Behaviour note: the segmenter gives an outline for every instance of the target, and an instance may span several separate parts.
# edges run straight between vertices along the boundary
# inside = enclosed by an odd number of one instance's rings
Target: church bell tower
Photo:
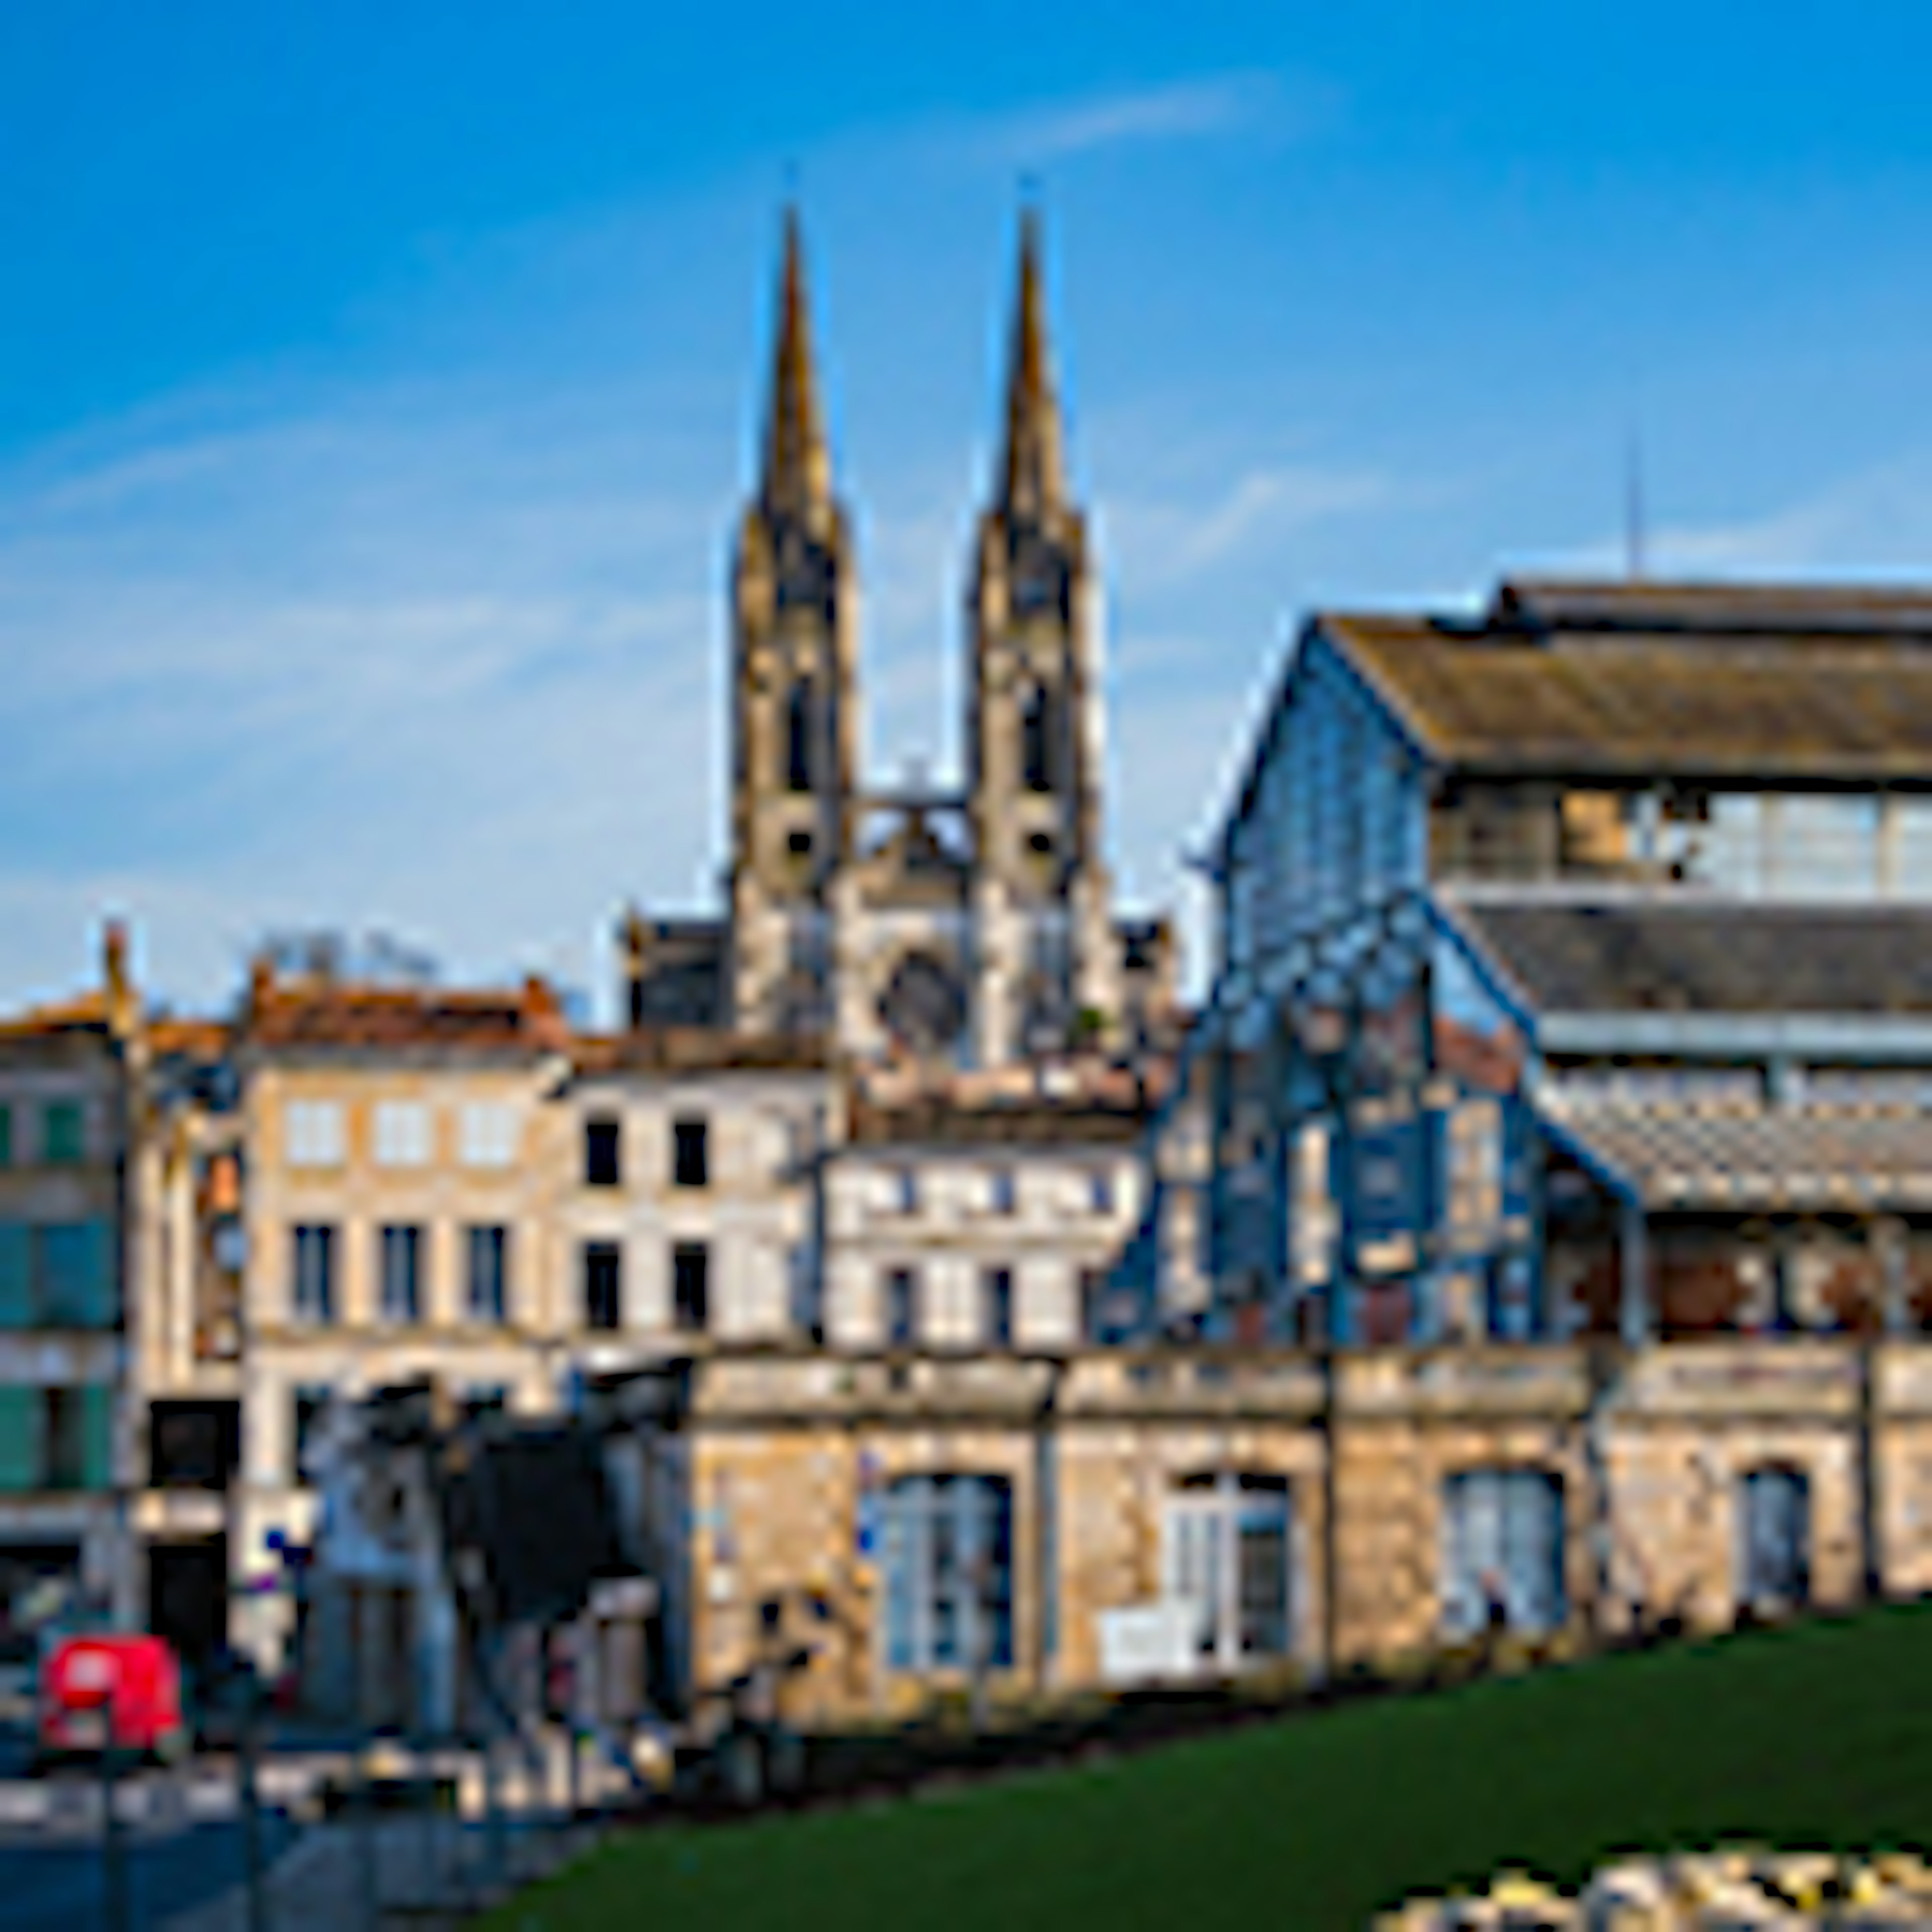
[[[752,1030],[800,1031],[824,1028],[832,1021],[833,950],[827,889],[853,845],[857,733],[856,593],[848,518],[835,497],[811,332],[802,242],[796,210],[788,210],[784,224],[776,331],[758,484],[740,520],[730,584],[733,637],[732,940],[730,978],[733,1024]]]
[[[967,730],[970,818],[975,854],[975,1058],[992,1066],[1109,1030],[1118,1010],[1118,946],[1108,912],[1111,894],[1101,850],[1100,710],[1086,524],[1066,486],[1060,413],[1048,352],[1037,218],[1023,214],[1006,385],[1004,442],[992,500],[980,518],[967,616],[971,658]]]

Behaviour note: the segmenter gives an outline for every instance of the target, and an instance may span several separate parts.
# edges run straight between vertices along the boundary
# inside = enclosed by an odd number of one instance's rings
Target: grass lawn
[[[488,1922],[499,1932],[563,1932],[594,1927],[749,1928],[1012,1927],[1358,1928],[1411,1892],[1478,1886],[1506,1863],[1572,1882],[1619,1850],[1687,1848],[1723,1837],[1791,1847],[1932,1849],[1932,1606],[1912,1606],[1649,1653],[1603,1658],[1542,1674],[1300,1715],[1077,1770],[1049,1771],[862,1809],[772,1817],[741,1826],[652,1830],[625,1838],[510,1904]]]

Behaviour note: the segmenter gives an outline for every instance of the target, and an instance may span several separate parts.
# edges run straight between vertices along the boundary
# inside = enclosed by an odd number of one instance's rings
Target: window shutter
[[[109,1220],[98,1219],[81,1224],[77,1241],[80,1312],[84,1326],[105,1329],[114,1326],[119,1316],[116,1279],[114,1224]]]
[[[38,1230],[39,1295],[42,1318],[50,1326],[94,1328],[111,1326],[116,1316],[112,1222],[98,1219],[84,1222],[51,1224]]]
[[[39,1390],[15,1386],[0,1386],[0,1492],[30,1491],[38,1486],[39,1478],[41,1402]]]
[[[63,1328],[78,1324],[80,1316],[76,1223],[58,1223],[44,1225],[34,1230],[34,1246],[35,1301],[40,1323],[48,1326]]]
[[[50,1102],[44,1107],[43,1118],[43,1160],[47,1165],[70,1165],[80,1162],[85,1157],[84,1114],[80,1102],[64,1100]]]
[[[83,1486],[91,1490],[107,1490],[114,1486],[114,1388],[109,1384],[91,1384],[82,1389],[82,1480]]]
[[[25,1223],[0,1222],[0,1330],[25,1328],[34,1324],[34,1317],[30,1262],[30,1230]]]

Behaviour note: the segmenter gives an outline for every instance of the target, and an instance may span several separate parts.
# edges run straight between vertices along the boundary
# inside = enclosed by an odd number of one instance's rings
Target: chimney
[[[250,962],[247,1001],[247,1016],[252,1019],[260,1016],[274,993],[276,975],[272,960],[266,951],[257,953]]]
[[[106,1010],[110,1031],[116,1038],[125,1040],[134,1032],[138,1016],[138,1006],[128,968],[128,935],[124,922],[116,916],[105,922],[102,943],[102,968]]]
[[[644,1019],[644,987],[650,936],[641,915],[634,906],[628,910],[618,928],[625,985],[625,1009],[630,1030],[640,1030]]]

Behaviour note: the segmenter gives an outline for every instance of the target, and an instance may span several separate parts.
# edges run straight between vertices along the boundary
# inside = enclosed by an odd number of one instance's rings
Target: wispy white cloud
[[[0,781],[0,977],[10,986],[38,983],[110,902],[153,927],[148,951],[163,985],[202,1000],[220,996],[245,939],[277,923],[382,924],[427,935],[456,970],[488,973],[538,960],[577,984],[605,973],[595,929],[627,890],[684,902],[701,895],[715,824],[715,524],[703,488],[675,493],[690,452],[610,429],[609,397],[574,423],[549,419],[547,455],[525,406],[505,398],[482,413],[334,393],[296,402],[249,426],[128,449],[0,482],[0,626],[10,670],[0,700],[0,736],[14,750]]]
[[[1246,132],[1263,132],[1273,140],[1306,140],[1330,124],[1338,112],[1338,96],[1330,86],[1264,70],[1218,74],[1150,87],[1123,88],[1042,104],[947,131],[944,145],[974,159],[1009,166],[1045,166],[1120,147],[1221,137]]]
[[[1367,470],[1267,462],[1252,464],[1228,476],[1200,478],[1196,488],[1155,497],[1128,492],[1110,501],[1105,513],[1109,543],[1124,584],[1138,592],[1177,588],[1241,558],[1256,562],[1292,535],[1328,518],[1387,508],[1397,494],[1390,480]]]
[[[1644,567],[1654,576],[1861,577],[1924,580],[1926,558],[1932,556],[1932,461],[1913,456],[1831,479],[1816,489],[1752,515],[1715,521],[1677,520],[1660,524],[1642,534]],[[1627,532],[1538,560],[1539,568],[1592,574],[1622,574],[1629,563],[1629,535]]]

